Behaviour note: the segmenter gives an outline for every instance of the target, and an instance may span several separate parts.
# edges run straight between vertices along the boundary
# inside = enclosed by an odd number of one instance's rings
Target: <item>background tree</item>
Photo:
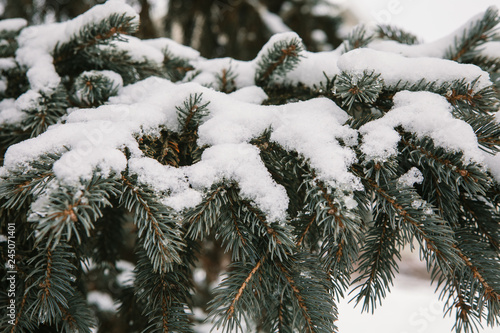
[[[292,30],[298,33],[308,50],[317,51],[339,45],[341,41],[338,35],[338,31],[341,21],[340,9],[326,0],[302,0],[298,1],[268,0],[251,1],[245,0],[191,0],[187,1],[173,0],[169,2],[169,7],[165,21],[165,29],[167,37],[179,39],[185,45],[194,47],[200,51],[201,55],[210,58],[227,56],[243,60],[253,59],[261,48],[274,33]]]
[[[192,332],[201,318],[194,311],[224,331],[291,332],[336,332],[337,302],[352,284],[354,302],[371,312],[391,288],[404,245],[419,251],[446,303],[444,310],[455,314],[457,332],[472,332],[480,325],[498,326],[500,305],[499,256],[500,229],[499,90],[492,81],[498,79],[498,11],[492,7],[438,43],[419,44],[417,38],[395,27],[382,26],[372,32],[358,26],[335,51],[317,53],[308,51],[293,31],[274,35],[251,62],[228,58],[206,59],[193,49],[164,38],[144,40],[129,35],[137,32],[139,15],[122,1],[109,1],[64,24],[29,25],[22,19],[0,21],[0,147],[5,154],[0,172],[0,240],[2,263],[0,270],[0,326],[6,332],[90,332],[94,326],[101,332]],[[6,305],[14,299],[16,306],[12,315]],[[15,295],[8,294],[14,275]]]

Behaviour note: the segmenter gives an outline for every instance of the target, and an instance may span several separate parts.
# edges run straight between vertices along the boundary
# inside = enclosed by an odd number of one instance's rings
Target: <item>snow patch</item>
[[[406,130],[415,134],[420,138],[428,137],[432,139],[435,145],[442,147],[451,152],[462,152],[464,163],[482,163],[483,157],[482,151],[478,147],[477,137],[470,125],[463,121],[454,118],[451,113],[452,108],[445,98],[439,95],[428,92],[417,92],[401,91],[394,96],[394,108],[383,117],[366,124],[360,128],[360,132],[363,136],[363,141],[361,149],[368,159],[382,161],[396,155],[397,147],[400,137],[394,127],[401,126]]]
[[[439,84],[465,79],[468,84],[479,78],[476,84],[472,89],[476,92],[492,84],[489,78],[489,74],[478,67],[470,64],[462,64],[449,60],[425,57],[419,58],[408,58],[397,54],[369,49],[356,49],[341,56],[338,61],[338,66],[342,71],[353,74],[363,75],[364,72],[374,72],[380,74],[386,86],[395,86],[399,83],[409,82],[411,84],[415,84],[423,80],[427,82],[436,82]]]

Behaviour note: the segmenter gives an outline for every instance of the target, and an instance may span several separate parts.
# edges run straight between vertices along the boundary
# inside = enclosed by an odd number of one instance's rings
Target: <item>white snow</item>
[[[0,21],[0,32],[3,31],[18,31],[25,27],[28,23],[25,19],[21,18],[15,18],[11,19],[5,19]]]
[[[48,93],[54,90],[59,84],[61,80],[54,67],[52,53],[56,45],[67,42],[85,25],[99,22],[113,14],[125,14],[134,18],[135,22],[138,23],[138,14],[129,6],[122,1],[118,0],[110,0],[103,4],[95,6],[83,14],[67,22],[47,24],[39,26],[33,26],[23,29],[18,39],[19,47],[16,53],[16,59],[20,65],[29,67],[27,74],[31,89]]]
[[[118,309],[118,305],[117,305],[109,294],[94,290],[93,291],[89,291],[87,294],[87,301],[89,305],[96,305],[99,310],[109,312],[116,312]]]
[[[142,42],[139,38],[131,36],[126,35],[122,35],[120,40],[116,40],[110,43],[110,45],[103,45],[99,47],[103,49],[114,48],[121,50],[126,51],[130,57],[132,61],[139,62],[148,61],[153,62],[157,64],[161,64],[163,62],[164,58],[163,52],[154,47]]]
[[[9,70],[14,68],[17,66],[15,61],[14,58],[8,57],[10,58],[0,58],[0,71]]]
[[[19,110],[16,106],[15,99],[5,99],[0,102],[0,126],[20,123],[21,121],[25,119],[26,114]]]
[[[369,73],[374,72],[380,74],[386,86],[394,86],[400,82],[413,84],[423,80],[427,82],[436,82],[439,84],[464,79],[469,83],[479,78],[479,79],[473,90],[476,92],[492,84],[489,78],[489,74],[478,67],[470,64],[461,64],[449,60],[425,57],[417,58],[408,58],[398,54],[368,49],[356,49],[341,56],[338,61],[338,66],[342,71],[361,76],[365,72]]]
[[[422,173],[418,168],[414,167],[413,167],[409,170],[398,179],[398,182],[403,185],[410,187],[414,186],[414,184],[419,184],[423,182],[424,178]]]
[[[189,181],[195,189],[208,189],[213,184],[225,181],[229,182],[233,180],[238,183],[240,190],[240,195],[244,198],[255,202],[258,207],[265,213],[270,221],[283,220],[286,218],[286,211],[289,201],[285,189],[274,181],[261,160],[259,154],[260,150],[252,145],[244,143],[238,144],[220,144],[206,149],[203,154],[201,161],[191,166],[187,167],[186,174],[188,175]]]
[[[428,92],[417,92],[401,91],[394,96],[394,108],[384,116],[362,126],[359,130],[363,136],[363,141],[361,149],[368,159],[379,160],[385,160],[397,153],[397,147],[400,137],[394,128],[400,125],[406,130],[416,134],[418,138],[428,137],[432,138],[435,145],[446,149],[452,152],[463,152],[464,163],[476,162],[480,164],[483,160],[483,153],[478,147],[477,138],[472,128],[464,121],[454,118],[451,113],[451,106],[444,97]]]
[[[262,88],[255,86],[249,86],[237,90],[231,93],[230,96],[235,99],[239,101],[245,102],[258,105],[262,104],[262,102],[268,98],[267,94],[265,92]]]
[[[289,201],[284,188],[274,182],[260,158],[258,149],[247,143],[268,129],[273,128],[271,139],[287,149],[298,151],[316,170],[319,178],[350,191],[359,188],[359,182],[347,169],[355,160],[354,151],[350,148],[357,140],[357,132],[343,125],[348,118],[348,114],[326,98],[322,98],[279,106],[265,106],[253,104],[266,96],[260,88],[247,87],[253,103],[244,102],[233,97],[192,83],[176,85],[165,79],[150,78],[123,88],[119,95],[110,99],[109,104],[93,109],[73,110],[65,119],[67,123],[54,125],[41,135],[10,147],[5,156],[5,169],[13,169],[20,165],[25,165],[45,152],[58,152],[63,155],[54,165],[53,170],[60,181],[72,184],[82,179],[89,179],[94,172],[104,176],[118,175],[128,166],[131,172],[139,175],[139,181],[149,185],[159,193],[168,193],[162,202],[177,210],[196,205],[205,191],[215,183],[223,181],[237,181],[244,198],[251,200],[272,220],[284,219]],[[193,93],[203,93],[203,101],[210,101],[208,114],[198,129],[199,145],[210,145],[203,154],[201,162],[189,167],[177,169],[161,165],[157,162],[143,157],[135,138],[144,134],[157,135],[161,126],[178,132],[183,126],[178,123],[176,105],[180,105]],[[122,150],[127,147],[132,158],[128,163]],[[343,140],[347,146],[341,147],[339,139]]]
[[[145,44],[151,46],[162,52],[166,50],[170,52],[174,55],[181,58],[189,60],[197,59],[200,57],[200,53],[194,49],[183,45],[176,42],[168,38],[158,38],[154,39],[146,39],[141,41]]]

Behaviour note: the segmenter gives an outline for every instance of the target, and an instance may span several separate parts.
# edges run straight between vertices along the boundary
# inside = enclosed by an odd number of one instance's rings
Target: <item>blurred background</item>
[[[243,60],[253,59],[269,37],[275,33],[293,30],[298,33],[309,51],[326,51],[336,48],[357,23],[371,26],[382,24],[398,26],[416,35],[423,42],[434,41],[452,32],[473,16],[483,11],[490,5],[500,5],[499,0],[283,0],[126,0],[140,13],[141,25],[137,36],[143,38],[168,37],[199,50],[204,57],[210,58],[227,56]],[[338,325],[341,333],[375,332],[394,333],[435,333],[450,332],[453,326],[454,319],[449,317],[443,318],[443,304],[435,293],[424,265],[415,253],[406,250],[392,291],[375,314],[360,314],[360,309],[354,308],[348,296],[340,304]],[[62,21],[75,17],[96,4],[104,2],[96,0],[0,0],[0,19],[18,17],[24,17],[32,24]],[[218,256],[214,254],[214,261],[201,264],[206,268],[208,280],[218,281],[220,270],[214,268],[225,266],[215,260]],[[210,325],[202,325],[197,328],[199,332],[208,332]],[[480,332],[499,332],[493,329],[484,329]]]

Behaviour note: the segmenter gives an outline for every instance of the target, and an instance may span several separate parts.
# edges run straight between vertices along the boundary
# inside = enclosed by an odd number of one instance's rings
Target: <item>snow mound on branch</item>
[[[25,119],[26,114],[20,111],[17,107],[14,99],[5,99],[0,102],[0,126],[15,124],[20,122]]]
[[[363,142],[361,146],[361,150],[369,160],[385,160],[397,154],[397,145],[400,140],[400,134],[394,129],[401,125],[404,130],[414,133],[420,138],[430,137],[436,145],[452,152],[462,152],[464,163],[475,162],[481,164],[483,160],[483,154],[478,145],[477,138],[471,126],[464,121],[454,118],[451,112],[452,108],[444,97],[430,92],[417,92],[401,91],[394,96],[394,107],[383,117],[361,126],[360,131],[363,136]]]
[[[378,40],[371,42],[368,46],[369,48],[382,51],[400,54],[407,57],[423,57],[446,58],[446,54],[450,48],[454,46],[456,40],[461,40],[465,32],[470,29],[471,26],[482,19],[485,13],[479,13],[473,17],[464,24],[448,35],[435,41],[427,43],[411,45],[405,44],[390,40]]]
[[[470,64],[462,64],[449,60],[425,57],[419,58],[408,58],[397,54],[369,49],[356,49],[345,54],[340,57],[338,62],[338,66],[342,71],[362,76],[364,72],[374,72],[380,74],[386,86],[395,86],[399,83],[406,83],[415,84],[423,80],[426,82],[436,82],[440,84],[464,79],[471,84],[474,80],[479,79],[473,88],[476,92],[492,84],[489,77],[489,74],[478,67]]]
[[[118,0],[110,0],[103,4],[95,6],[83,14],[67,22],[28,27],[23,30],[18,38],[19,48],[16,53],[16,59],[20,65],[23,65],[29,68],[27,74],[31,89],[48,93],[57,87],[60,82],[60,78],[54,67],[52,53],[57,44],[62,44],[67,42],[86,25],[97,23],[114,14],[132,16],[138,24],[139,17],[133,8]]]
[[[205,88],[195,83],[175,84],[165,79],[152,77],[125,87],[105,105],[95,108],[73,110],[65,119],[66,123],[54,125],[37,137],[11,146],[5,154],[5,169],[14,169],[21,165],[27,165],[45,153],[56,152],[62,155],[53,168],[56,177],[62,182],[77,185],[81,179],[90,179],[95,173],[105,177],[117,176],[128,167],[129,173],[138,175],[138,181],[148,185],[163,197],[163,203],[177,210],[192,207],[199,203],[203,194],[214,184],[221,182],[237,182],[243,197],[254,202],[267,216],[270,221],[285,219],[288,199],[285,189],[273,180],[260,157],[258,148],[248,143],[267,130],[272,130],[271,139],[286,149],[296,151],[304,157],[316,171],[317,177],[323,180],[348,191],[360,189],[359,180],[347,170],[356,159],[352,146],[357,142],[358,132],[343,124],[349,119],[348,114],[330,100],[323,98],[277,106],[265,106],[253,104],[266,97],[261,88],[251,87],[244,89],[252,96],[252,103],[247,102],[237,93],[228,95]],[[191,166],[176,168],[162,165],[155,160],[144,157],[136,139],[144,135],[157,136],[162,128],[178,132],[182,130],[175,107],[182,105],[187,98],[195,93],[202,94],[203,102],[209,102],[209,114],[205,117],[198,130],[200,146],[207,145],[200,162]],[[131,156],[128,162],[124,153],[125,148]],[[343,147],[338,140],[345,142]]]
[[[26,26],[28,23],[25,19],[21,18],[14,18],[12,19],[5,19],[0,21],[0,31],[18,31]]]

